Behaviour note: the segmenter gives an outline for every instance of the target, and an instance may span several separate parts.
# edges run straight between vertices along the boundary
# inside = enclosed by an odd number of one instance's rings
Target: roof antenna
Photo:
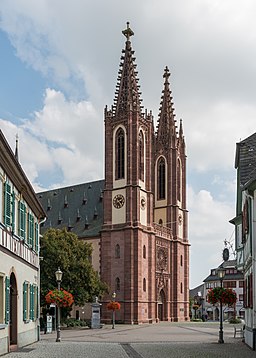
[[[19,137],[18,139],[18,134],[16,134],[16,142],[15,153],[15,157],[17,161],[19,161],[18,154],[18,141]]]

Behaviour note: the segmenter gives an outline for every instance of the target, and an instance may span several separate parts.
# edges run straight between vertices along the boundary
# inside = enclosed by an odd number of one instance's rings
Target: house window
[[[27,226],[28,230],[28,236],[27,241],[28,245],[30,245],[33,249],[34,247],[34,233],[35,235],[34,226],[34,218],[32,214],[30,213],[29,212],[27,216],[28,222]]]
[[[142,131],[140,131],[139,134],[139,176],[140,180],[144,181],[144,137]]]
[[[146,292],[146,280],[144,277],[143,282],[143,291]]]
[[[181,254],[180,259],[180,265],[183,266],[183,256]]]
[[[30,286],[28,282],[24,282],[23,285],[23,321],[26,322],[29,320],[30,312],[30,305],[29,307],[30,299]]]
[[[183,283],[181,281],[180,286],[180,292],[182,295],[183,291]]]
[[[120,291],[120,279],[118,276],[115,280],[115,291]]]
[[[226,288],[236,288],[236,281],[224,281],[223,283],[223,287]]]
[[[119,128],[116,134],[116,179],[123,179],[125,176],[125,138],[123,129]]]
[[[239,288],[243,288],[244,286],[244,281],[239,281]]]
[[[11,185],[7,182],[5,182],[4,189],[4,224],[7,226],[11,227],[13,232],[14,232],[15,228],[15,194],[16,193],[12,192]]]
[[[162,200],[165,199],[166,193],[165,195],[166,177],[165,179],[166,174],[166,170],[165,161],[163,157],[162,157],[158,160],[157,173],[157,196],[158,200]]]
[[[24,203],[23,202],[19,202],[19,216],[18,214],[19,220],[19,230],[18,230],[20,238],[25,239],[26,237],[26,207]]]
[[[115,247],[115,258],[120,258],[120,246],[118,243]]]
[[[146,256],[146,247],[144,244],[143,249],[143,257],[145,260]]]
[[[5,295],[4,294],[4,275],[0,273],[0,324],[4,324],[4,299]]]

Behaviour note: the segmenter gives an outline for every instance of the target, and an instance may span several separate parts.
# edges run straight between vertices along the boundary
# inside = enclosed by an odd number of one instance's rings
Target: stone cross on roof
[[[127,38],[127,41],[129,41],[131,36],[135,35],[134,34],[134,33],[129,26],[129,22],[127,22],[127,27],[126,29],[122,31],[123,35]]]

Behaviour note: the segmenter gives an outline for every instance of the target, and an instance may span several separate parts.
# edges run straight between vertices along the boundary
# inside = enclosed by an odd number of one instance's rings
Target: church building
[[[108,322],[111,317],[106,307],[111,297],[112,292],[116,292],[116,299],[121,305],[121,309],[116,312],[116,320],[127,324],[152,323],[160,320],[173,321],[184,321],[189,319],[189,261],[188,214],[186,200],[186,153],[182,122],[176,123],[169,80],[170,74],[168,67],[164,69],[162,94],[157,128],[155,131],[152,111],[143,110],[142,101],[131,38],[134,34],[127,22],[127,27],[123,32],[125,43],[122,53],[116,88],[116,93],[113,105],[105,108],[105,180],[81,184],[40,193],[38,197],[47,214],[48,218],[42,228],[43,232],[50,227],[61,228],[65,227],[78,235],[78,237],[92,243],[94,250],[92,261],[94,266],[100,273],[101,279],[109,285],[109,294],[101,300],[102,306],[102,321]]]

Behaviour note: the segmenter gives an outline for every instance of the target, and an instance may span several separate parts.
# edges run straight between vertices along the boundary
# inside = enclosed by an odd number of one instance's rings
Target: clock
[[[117,209],[121,209],[119,208],[123,207],[124,203],[125,203],[125,199],[123,195],[121,194],[117,194],[113,199],[113,206]]]
[[[141,208],[144,209],[145,209],[146,205],[146,200],[143,196],[141,199]]]

